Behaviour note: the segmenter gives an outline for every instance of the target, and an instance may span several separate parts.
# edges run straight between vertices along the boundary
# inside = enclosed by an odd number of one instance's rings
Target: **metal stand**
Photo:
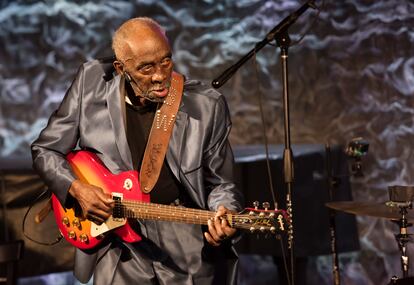
[[[407,243],[411,241],[411,234],[408,234],[407,228],[413,224],[408,223],[407,217],[408,209],[412,209],[412,202],[389,202],[390,206],[398,206],[400,209],[401,218],[396,222],[399,226],[399,234],[396,234],[395,237],[399,247],[401,254],[401,268],[403,276],[401,280],[395,276],[392,277],[390,284],[399,284],[403,285],[408,284],[414,284],[413,281],[414,281],[412,277],[408,277],[409,265],[409,257],[407,253]]]
[[[336,229],[335,211],[329,208],[329,222],[330,234],[331,250],[333,262],[333,266],[332,270],[333,276],[333,285],[340,285],[340,280],[339,263],[337,250]],[[328,188],[329,200],[333,202],[333,195],[334,191],[339,183],[333,174],[331,153],[331,149],[329,144],[325,144],[326,160],[326,168]]]
[[[400,233],[395,236],[399,246],[399,248],[401,252],[401,266],[403,275],[403,279],[404,278],[408,277],[409,262],[409,258],[407,254],[407,243],[411,240],[410,235],[409,233],[408,235],[407,227],[413,225],[408,223],[406,216],[408,213],[407,209],[412,209],[412,202],[407,202],[409,203],[403,203],[406,205],[400,205],[399,208],[400,206],[401,219],[397,222],[399,226],[400,230]]]
[[[293,157],[291,148],[290,129],[289,103],[288,80],[288,50],[290,43],[290,38],[287,31],[283,31],[275,36],[276,41],[281,50],[280,56],[282,65],[283,81],[283,100],[284,122],[284,146],[283,159],[284,181],[287,188],[286,201],[286,210],[289,218],[288,237],[288,248],[290,252],[291,280],[291,284],[295,285],[295,271],[294,264],[295,260],[294,251],[294,238],[293,215],[292,194],[293,182],[294,178]]]
[[[218,88],[222,86],[237,70],[241,66],[250,58],[258,52],[259,50],[272,41],[275,40],[281,49],[281,59],[283,71],[283,95],[285,138],[285,147],[283,155],[284,167],[284,181],[287,188],[286,206],[290,222],[288,232],[288,247],[290,251],[291,267],[291,276],[292,276],[290,284],[294,285],[294,242],[292,216],[293,212],[292,207],[293,166],[293,157],[290,144],[289,104],[288,95],[288,75],[287,70],[288,66],[287,62],[288,56],[288,48],[290,44],[290,39],[288,35],[288,29],[298,18],[302,14],[310,7],[316,10],[315,0],[309,0],[293,13],[284,19],[268,33],[262,41],[256,43],[256,46],[247,54],[232,66],[224,71],[220,76],[212,81],[212,85],[214,88]]]

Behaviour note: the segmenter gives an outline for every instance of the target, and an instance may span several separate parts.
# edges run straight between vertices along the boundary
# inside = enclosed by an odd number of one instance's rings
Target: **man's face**
[[[155,33],[148,33],[142,35],[134,41],[130,43],[131,51],[124,64],[123,71],[131,77],[131,81],[130,83],[134,91],[135,95],[154,102],[163,102],[168,93],[170,85],[172,70],[173,66],[171,50],[168,41],[163,35]]]

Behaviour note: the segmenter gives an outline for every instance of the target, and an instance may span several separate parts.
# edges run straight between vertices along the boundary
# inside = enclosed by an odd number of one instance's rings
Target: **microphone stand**
[[[293,157],[291,148],[290,131],[289,103],[288,80],[288,49],[290,44],[290,40],[287,29],[297,20],[297,18],[310,7],[316,9],[316,7],[313,0],[309,0],[296,11],[287,17],[270,31],[263,40],[257,43],[255,47],[235,64],[226,70],[218,77],[212,81],[212,86],[215,88],[219,88],[249,59],[267,44],[274,40],[281,49],[281,54],[280,54],[282,66],[283,94],[284,128],[284,147],[283,159],[284,181],[287,187],[286,202],[287,212],[289,221],[288,236],[288,247],[290,254],[291,276],[290,280],[292,285],[295,285],[294,252],[294,241],[293,218],[292,192],[294,176]]]
[[[284,32],[275,35],[276,43],[280,47],[281,51],[280,55],[282,66],[283,97],[284,125],[284,141],[283,164],[284,181],[286,185],[286,209],[289,221],[288,232],[288,248],[290,253],[291,279],[291,284],[294,285],[295,281],[294,254],[294,238],[293,215],[292,192],[294,177],[294,168],[293,157],[291,148],[290,131],[289,101],[288,84],[288,50],[290,43],[290,38],[286,29]]]

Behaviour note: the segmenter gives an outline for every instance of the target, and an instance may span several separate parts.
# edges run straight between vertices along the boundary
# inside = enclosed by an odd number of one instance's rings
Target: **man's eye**
[[[173,61],[169,58],[164,59],[161,63],[161,65],[165,67],[170,65],[172,62]]]
[[[140,70],[142,72],[147,73],[152,71],[153,67],[154,66],[148,65],[141,67]]]

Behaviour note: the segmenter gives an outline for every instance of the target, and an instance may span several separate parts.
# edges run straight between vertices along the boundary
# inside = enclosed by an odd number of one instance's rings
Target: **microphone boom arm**
[[[224,85],[243,64],[266,45],[270,42],[274,40],[277,35],[284,32],[294,23],[295,23],[299,16],[305,12],[309,7],[314,9],[318,8],[314,5],[315,0],[310,0],[293,13],[288,16],[284,19],[269,32],[267,34],[265,38],[259,42],[257,42],[254,48],[233,65],[225,70],[222,74],[212,81],[212,86],[217,89]]]

